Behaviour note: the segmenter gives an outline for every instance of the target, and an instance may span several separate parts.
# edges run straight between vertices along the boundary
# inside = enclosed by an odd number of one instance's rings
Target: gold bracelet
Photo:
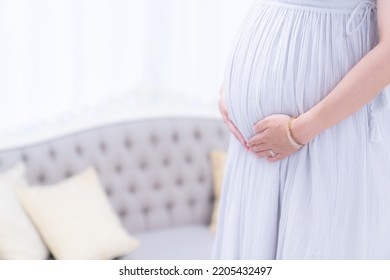
[[[301,144],[296,141],[295,140],[292,135],[291,128],[291,124],[292,120],[298,118],[296,117],[291,117],[288,122],[287,131],[287,135],[290,142],[296,149],[299,149],[303,147],[304,145],[305,144]]]

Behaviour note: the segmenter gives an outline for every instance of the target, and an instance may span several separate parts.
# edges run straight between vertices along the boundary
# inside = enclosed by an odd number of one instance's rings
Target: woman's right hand
[[[244,147],[248,152],[250,148],[241,133],[230,119],[228,115],[227,107],[225,102],[224,89],[222,85],[220,91],[219,107],[220,115],[221,113],[224,122],[228,127],[231,132],[236,138]]]

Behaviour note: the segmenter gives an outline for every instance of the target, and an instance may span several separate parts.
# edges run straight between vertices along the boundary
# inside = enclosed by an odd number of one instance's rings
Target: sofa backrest
[[[227,150],[230,134],[222,121],[216,119],[174,118],[131,121],[92,129],[76,133],[42,143],[10,150],[0,151],[0,171],[7,169],[22,160],[26,164],[28,181],[34,185],[50,185],[81,171],[89,165],[95,166],[111,203],[129,232],[133,232],[187,224],[210,223],[213,202],[213,192],[211,170],[208,153],[211,149]]]

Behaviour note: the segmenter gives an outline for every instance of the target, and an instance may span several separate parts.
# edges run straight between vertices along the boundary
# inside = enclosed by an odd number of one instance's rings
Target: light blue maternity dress
[[[222,189],[217,229],[212,254],[212,259],[390,259],[390,87],[386,87],[374,100],[346,119],[323,132],[297,152],[281,161],[271,163],[246,151],[233,135],[231,135]],[[378,41],[376,0],[257,0],[239,31],[227,65],[224,82],[226,103],[230,117],[247,140],[254,135],[252,125],[267,116],[279,113],[298,116],[311,108],[329,94],[347,73]]]

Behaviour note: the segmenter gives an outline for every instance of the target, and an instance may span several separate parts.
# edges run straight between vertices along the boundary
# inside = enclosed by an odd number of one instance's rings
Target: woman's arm
[[[295,139],[299,142],[306,144],[317,135],[328,128],[340,122],[361,108],[372,100],[384,88],[390,84],[390,0],[377,0],[378,27],[379,29],[379,43],[360,60],[345,76],[342,80],[324,99],[309,110],[301,115],[296,119],[292,121],[291,128]]]

